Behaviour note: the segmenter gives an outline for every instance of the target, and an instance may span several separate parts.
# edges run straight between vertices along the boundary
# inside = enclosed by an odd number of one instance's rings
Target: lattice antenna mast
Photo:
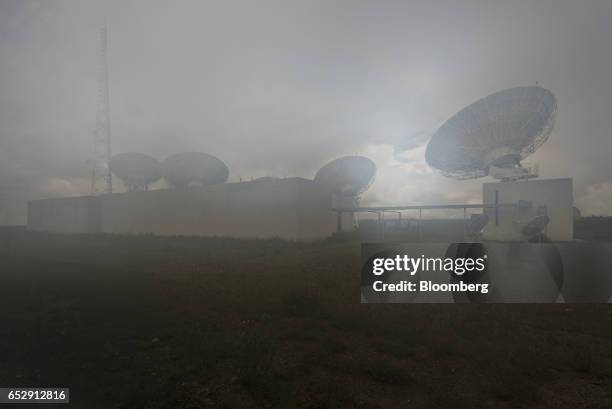
[[[102,190],[103,193],[112,193],[112,174],[110,170],[109,163],[111,155],[111,132],[110,111],[109,88],[107,53],[107,28],[105,24],[100,31],[100,57],[97,106],[96,125],[94,133],[94,157],[92,161],[92,175],[91,188],[92,194],[97,194]]]

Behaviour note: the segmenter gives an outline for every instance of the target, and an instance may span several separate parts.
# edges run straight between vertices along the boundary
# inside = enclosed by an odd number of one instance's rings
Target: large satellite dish
[[[147,155],[139,153],[120,153],[112,157],[109,163],[110,169],[114,175],[123,181],[128,191],[143,190],[147,190],[149,185],[155,182],[161,178],[161,163],[156,159]]]
[[[376,174],[376,165],[370,159],[360,156],[345,156],[332,161],[323,166],[315,175],[314,181],[322,185],[333,193],[343,196],[357,196],[366,191],[373,182]]]
[[[547,140],[554,126],[557,106],[555,95],[548,90],[534,85],[503,90],[476,101],[456,114],[444,123],[431,138],[426,151],[426,160],[431,167],[436,169],[446,176],[458,179],[466,179],[477,178],[489,175],[497,179],[512,180],[537,177],[537,170],[521,165],[521,160],[533,153]]]
[[[164,161],[162,169],[164,178],[171,187],[187,187],[192,184],[202,185],[200,186],[223,183],[228,179],[229,171],[227,167],[223,161],[209,154],[197,152],[186,152],[173,155],[169,157]]]

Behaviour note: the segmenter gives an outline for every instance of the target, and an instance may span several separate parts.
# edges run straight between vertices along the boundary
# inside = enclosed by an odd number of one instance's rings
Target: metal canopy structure
[[[534,152],[547,140],[554,126],[557,107],[556,98],[549,90],[536,86],[527,86],[508,89],[492,94],[473,103],[456,114],[444,123],[431,138],[426,151],[426,160],[431,167],[436,169],[446,176],[457,179],[469,179],[483,177],[489,175],[499,179],[511,180],[529,178],[537,176],[537,172],[521,165],[520,161]]]
[[[494,223],[499,224],[499,209],[504,208],[514,208],[527,206],[524,202],[510,203],[499,203],[496,196],[496,202],[492,204],[456,204],[434,205],[413,205],[391,206],[358,207],[352,208],[334,208],[331,210],[337,213],[337,232],[342,232],[342,213],[373,213],[378,215],[378,228],[380,232],[381,238],[384,238],[385,231],[384,224],[384,216],[386,212],[398,214],[398,219],[401,223],[402,217],[402,211],[418,210],[418,225],[419,237],[421,234],[422,210],[448,210],[450,209],[463,210],[463,214],[464,236],[467,232],[467,213],[468,209],[494,209],[495,218]]]

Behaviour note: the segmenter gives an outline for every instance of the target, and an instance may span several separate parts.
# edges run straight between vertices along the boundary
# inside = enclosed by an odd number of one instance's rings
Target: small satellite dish
[[[161,178],[161,167],[160,162],[156,159],[147,155],[139,153],[120,153],[112,157],[109,163],[110,169],[114,175],[123,181],[128,191],[147,190],[149,185],[157,181]]]
[[[550,219],[547,215],[541,215],[533,218],[526,223],[521,229],[521,233],[525,236],[529,238],[536,236],[543,233],[544,229],[549,225]]]
[[[480,234],[489,221],[489,217],[485,212],[480,214],[473,214],[470,219],[468,223],[467,228],[468,234],[473,235]]]
[[[176,154],[169,157],[163,162],[162,171],[164,178],[171,187],[187,187],[192,184],[202,185],[200,186],[223,183],[228,179],[229,171],[224,162],[213,156],[205,153],[195,152],[185,152]]]
[[[457,179],[468,179],[484,177],[488,175],[503,180],[513,180],[537,177],[537,168],[532,169],[520,164],[521,160],[535,152],[548,138],[554,126],[557,107],[556,98],[549,90],[536,86],[527,86],[508,89],[492,94],[473,103],[456,114],[444,123],[431,138],[426,151],[426,160],[431,167],[436,169],[446,176]]]
[[[376,173],[376,165],[370,159],[360,156],[345,156],[332,161],[323,166],[315,175],[314,181],[322,185],[333,193],[342,196],[358,196],[367,190],[374,180]]]

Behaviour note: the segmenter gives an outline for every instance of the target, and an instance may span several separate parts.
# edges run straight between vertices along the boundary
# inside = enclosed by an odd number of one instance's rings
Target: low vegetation
[[[246,240],[142,237],[72,236],[20,233],[2,240],[0,261],[0,386],[70,386],[72,407],[79,408],[455,408],[612,408],[612,306],[603,305],[361,305],[359,299],[359,245],[352,242],[323,241],[306,245],[275,240]]]

